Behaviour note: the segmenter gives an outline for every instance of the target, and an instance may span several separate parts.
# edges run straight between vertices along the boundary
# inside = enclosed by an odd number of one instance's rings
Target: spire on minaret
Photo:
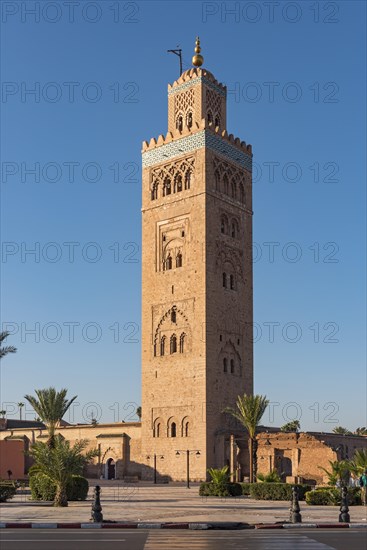
[[[203,63],[204,59],[202,55],[200,55],[201,49],[200,44],[200,40],[198,36],[196,39],[195,51],[195,54],[192,59],[192,64],[196,67],[200,67]]]

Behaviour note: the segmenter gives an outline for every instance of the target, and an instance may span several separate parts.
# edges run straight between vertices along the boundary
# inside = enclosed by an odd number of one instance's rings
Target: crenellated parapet
[[[205,69],[198,68],[194,68],[186,71],[172,84],[168,84],[168,94],[176,93],[183,90],[196,84],[203,83],[209,87],[217,91],[221,95],[226,96],[227,91],[227,87],[223,84],[216,80],[212,73]]]
[[[232,134],[228,134],[227,130],[222,130],[218,127],[214,127],[213,123],[209,123],[206,119],[202,119],[200,123],[201,124],[195,123],[193,128],[184,128],[180,131],[177,129],[168,132],[164,135],[162,134],[157,137],[159,138],[153,138],[149,141],[143,141],[142,146],[142,153],[152,150],[167,144],[195,134],[203,130],[207,131],[214,135],[219,137],[244,153],[248,155],[252,156],[252,146],[244,141],[241,141],[240,138],[236,137]]]

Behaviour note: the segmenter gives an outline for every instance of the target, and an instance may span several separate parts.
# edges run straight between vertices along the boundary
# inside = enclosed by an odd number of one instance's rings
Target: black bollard
[[[292,498],[290,512],[290,522],[293,523],[301,523],[302,521],[302,517],[300,513],[300,510],[298,494],[298,487],[294,486],[292,488]]]
[[[103,520],[102,507],[100,501],[100,495],[101,487],[97,485],[94,490],[94,498],[92,504],[92,521],[96,523],[101,523]]]
[[[341,502],[339,518],[339,522],[342,523],[349,523],[350,521],[349,509],[348,504],[348,492],[347,487],[343,486],[341,492]]]

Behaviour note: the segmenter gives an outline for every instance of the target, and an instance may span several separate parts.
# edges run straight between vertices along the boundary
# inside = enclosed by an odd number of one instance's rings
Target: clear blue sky
[[[338,423],[352,429],[366,424],[365,316],[365,183],[365,2],[227,2],[82,2],[78,5],[59,2],[2,2],[2,255],[1,320],[9,330],[18,331],[7,341],[18,348],[18,353],[5,359],[1,367],[1,402],[13,418],[9,403],[21,401],[25,393],[51,385],[69,388],[70,395],[79,395],[73,421],[96,415],[101,422],[133,418],[134,403],[140,404],[141,218],[141,141],[167,132],[167,85],[178,77],[178,59],[165,51],[180,45],[184,51],[185,69],[189,66],[196,34],[200,34],[206,67],[228,86],[228,130],[253,145],[256,176],[254,183],[254,219],[255,392],[265,394],[272,402],[273,419],[267,412],[263,422],[279,426],[300,413],[301,428],[330,431]],[[95,413],[90,402],[99,403]]]

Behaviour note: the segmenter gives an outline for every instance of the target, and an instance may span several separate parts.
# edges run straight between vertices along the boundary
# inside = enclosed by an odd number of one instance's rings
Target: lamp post
[[[186,453],[186,472],[187,476],[186,487],[190,489],[190,454],[195,453],[195,456],[198,458],[201,454],[199,450],[176,450],[176,455],[177,459],[179,457],[181,453]]]
[[[153,456],[153,483],[156,484],[157,484],[157,456],[155,453]],[[165,458],[163,457],[165,456],[161,455],[158,457],[162,460]],[[149,454],[147,457],[147,460],[150,460],[151,456]]]

